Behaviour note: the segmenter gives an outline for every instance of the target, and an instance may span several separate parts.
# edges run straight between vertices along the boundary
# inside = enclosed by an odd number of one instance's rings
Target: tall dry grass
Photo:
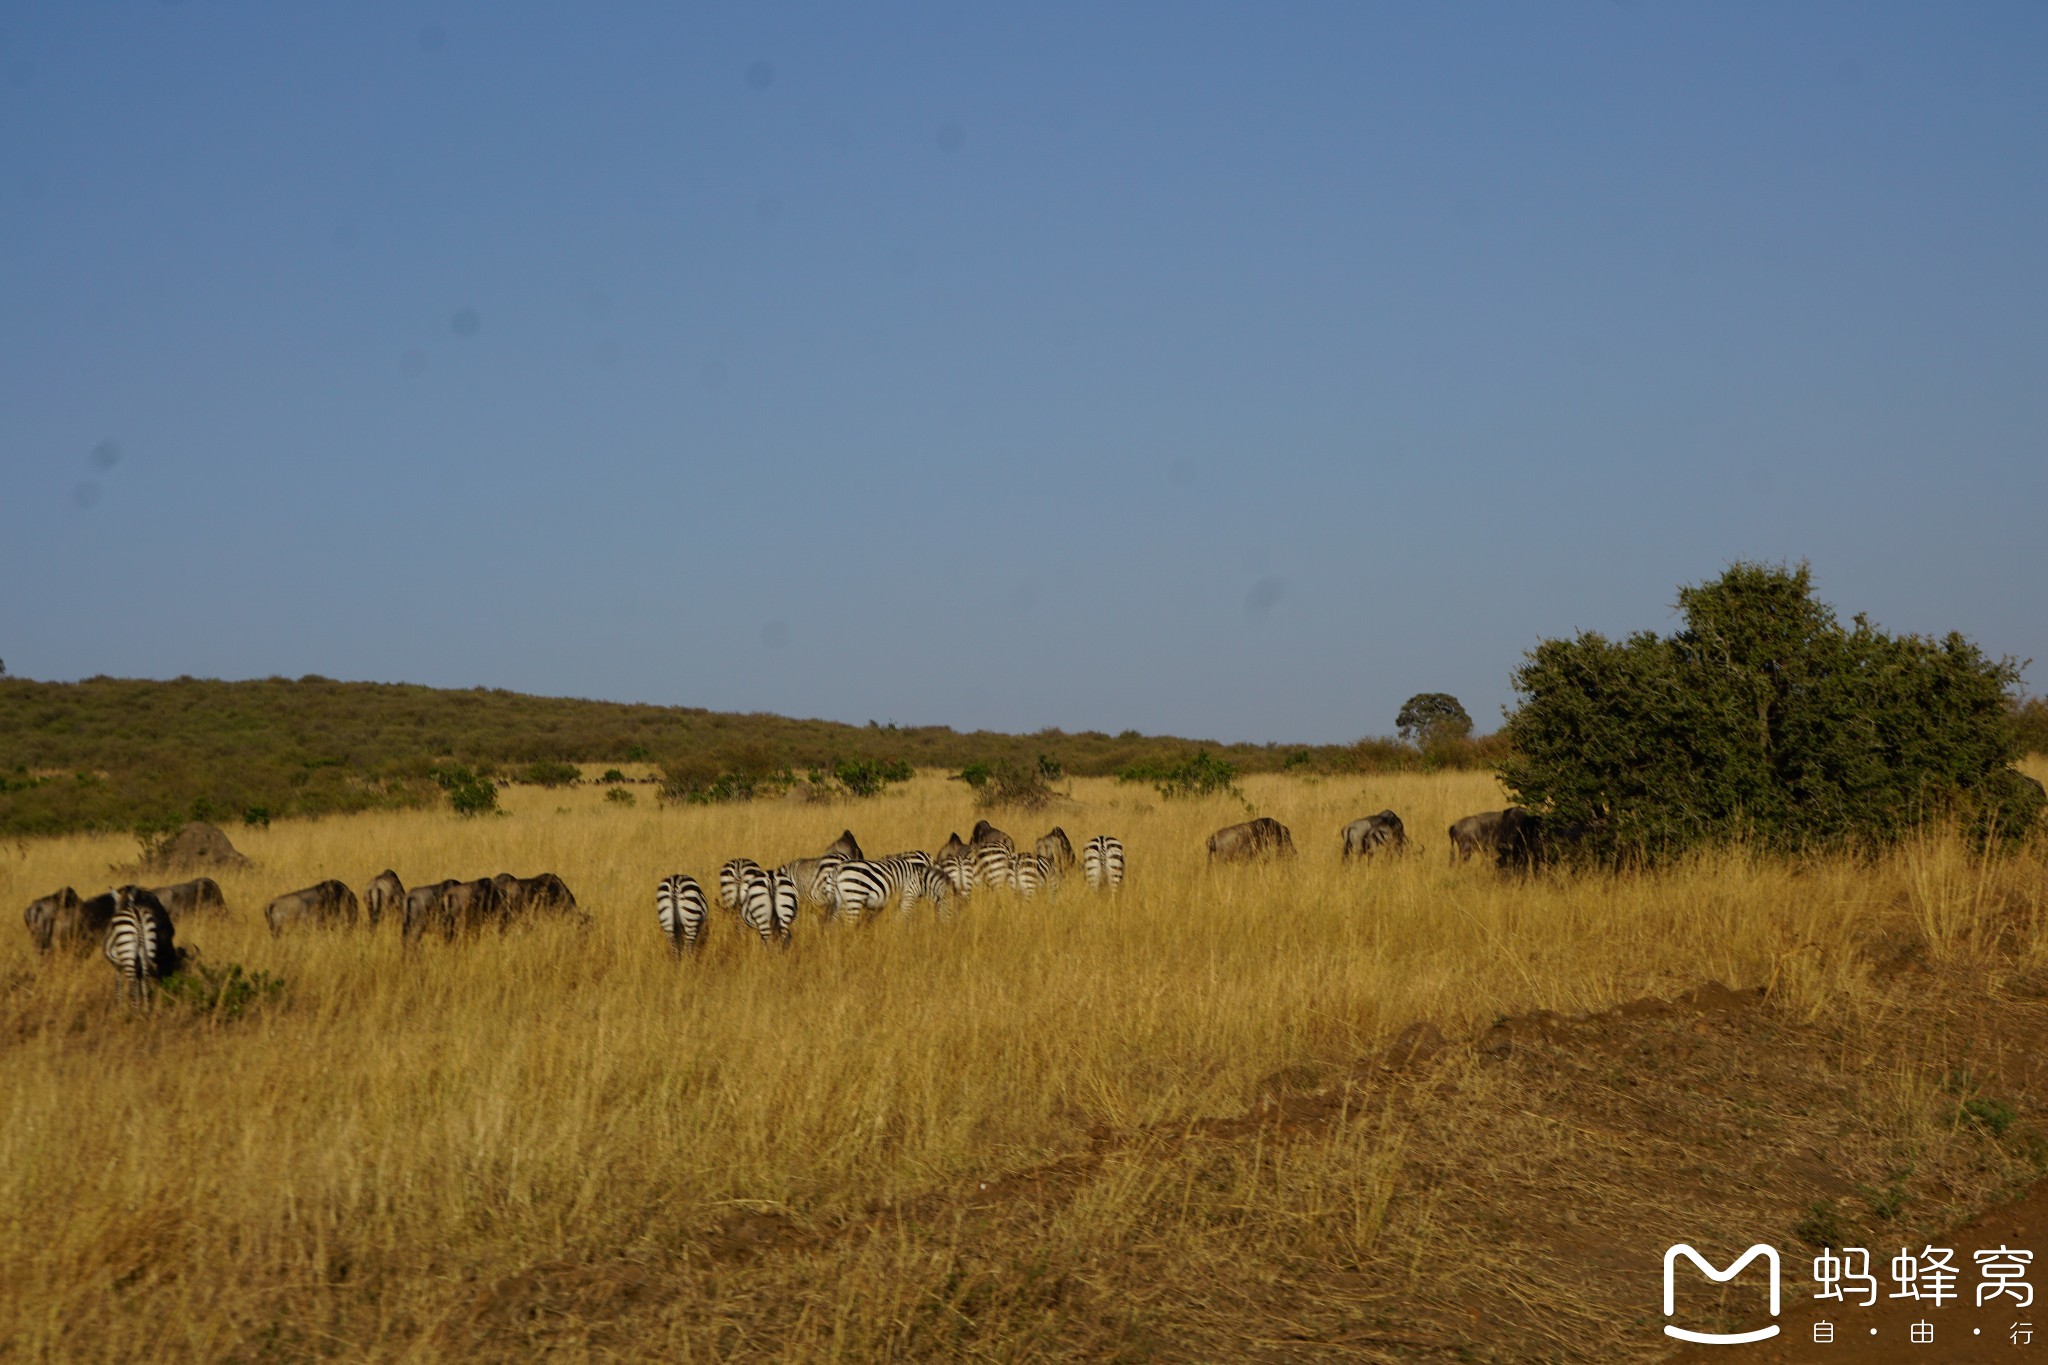
[[[794,951],[775,955],[717,913],[701,958],[672,962],[653,923],[653,883],[676,869],[710,882],[728,855],[778,860],[816,851],[849,824],[871,852],[934,846],[976,818],[960,785],[928,775],[879,799],[843,806],[620,807],[598,789],[510,790],[501,818],[381,813],[235,831],[256,868],[220,876],[233,915],[180,927],[208,964],[240,963],[286,980],[284,1000],[229,1023],[166,1007],[139,1016],[116,1005],[110,969],[95,957],[37,959],[20,931],[0,939],[0,1342],[25,1359],[474,1355],[475,1343],[448,1334],[488,1286],[547,1262],[577,1263],[697,1244],[737,1210],[773,1211],[813,1224],[1058,1159],[1112,1133],[1242,1111],[1263,1077],[1333,1072],[1418,1018],[1455,1036],[1532,1007],[1581,1012],[1714,980],[1770,985],[1790,1017],[1841,1017],[1874,1008],[1872,945],[1898,934],[1985,974],[1985,990],[2047,970],[2039,856],[1989,862],[1932,835],[1879,860],[1772,861],[1724,851],[1653,876],[1513,881],[1447,859],[1450,820],[1502,802],[1483,774],[1246,780],[1250,803],[1294,828],[1300,858],[1261,868],[1208,868],[1201,841],[1245,813],[1235,801],[1164,803],[1147,789],[1078,780],[1072,806],[1001,822],[1026,839],[1057,820],[1075,840],[1107,830],[1127,843],[1130,881],[1114,898],[1071,885],[1050,902],[983,898],[947,924],[893,915],[858,929],[800,921]],[[996,1332],[1000,1355],[1054,1349],[1059,1310],[1003,1277],[986,1287],[909,1232],[827,1256],[787,1295],[673,1306],[621,1355],[914,1355],[939,1349],[906,1327],[933,1296]],[[1182,1255],[1255,1256],[1291,1237],[1353,1264],[1416,1253],[1430,1233],[1427,1200],[1410,1208],[1399,1248],[1382,1238],[1401,1185],[1402,1135],[1370,1121],[1333,1129],[1324,1146],[1258,1157],[1216,1176],[1253,1221],[1182,1232]],[[551,869],[566,877],[595,922],[404,950],[395,927],[270,938],[259,913],[268,896],[333,875],[358,886],[388,865],[407,882]],[[1119,1156],[1032,1252],[1050,1264],[1151,1241],[1158,1209],[1205,1207],[1195,1172]],[[0,905],[19,905],[62,884],[97,892],[136,850],[124,839],[75,837],[18,843],[0,855]],[[1341,824],[1391,805],[1420,845],[1409,858],[1344,865]]]

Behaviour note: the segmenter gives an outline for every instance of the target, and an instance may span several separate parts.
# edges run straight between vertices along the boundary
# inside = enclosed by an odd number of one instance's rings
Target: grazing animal
[[[227,908],[221,888],[212,878],[202,876],[185,882],[150,889],[176,922],[194,914],[225,913]]]
[[[763,942],[786,947],[790,940],[798,906],[798,891],[794,877],[780,869],[771,871],[755,866],[743,872],[741,892],[741,915],[744,922],[761,936]]]
[[[112,896],[95,897],[92,901],[82,900],[73,888],[67,886],[29,903],[24,912],[24,922],[38,952],[47,952],[58,943],[74,946],[84,945],[101,940],[113,910]],[[95,907],[89,915],[86,906]]]
[[[439,919],[444,938],[451,940],[459,934],[474,934],[495,923],[501,932],[509,926],[504,896],[494,878],[480,878],[446,886],[441,897]]]
[[[829,854],[819,858],[796,859],[777,870],[790,876],[796,885],[799,906],[808,905],[819,910],[827,919],[836,913],[836,881],[838,868],[847,860],[836,854]]]
[[[741,909],[742,876],[749,870],[761,870],[760,865],[750,858],[736,857],[725,863],[719,871],[719,901],[722,908],[730,912],[738,913]]]
[[[1057,826],[1036,841],[1035,852],[1041,856],[1050,858],[1063,872],[1072,869],[1076,860],[1071,844],[1063,829]]]
[[[661,880],[656,893],[656,906],[658,921],[673,953],[697,952],[708,903],[701,886],[693,877],[678,873]]]
[[[1497,847],[1499,834],[1505,811],[1489,811],[1460,818],[1449,827],[1450,859],[1453,863],[1466,860],[1483,851],[1494,851]]]
[[[1008,851],[1015,851],[1015,843],[1007,834],[993,826],[987,819],[980,819],[971,832],[969,842],[970,846],[978,848],[992,844],[999,846]]]
[[[1117,838],[1107,835],[1099,835],[1090,839],[1084,847],[1083,856],[1084,877],[1088,886],[1097,889],[1114,889],[1120,886],[1124,875],[1124,847]]]
[[[1496,867],[1503,872],[1535,872],[1546,866],[1575,859],[1597,851],[1586,842],[1601,836],[1606,830],[1605,821],[1567,822],[1519,807],[1512,807],[1503,813],[1496,852]]]
[[[402,915],[407,893],[396,872],[388,869],[371,880],[364,889],[361,900],[370,927],[375,928],[387,911],[397,915]]]
[[[1207,846],[1211,861],[1240,861],[1269,856],[1293,856],[1295,851],[1290,831],[1278,821],[1268,817],[1261,818],[1220,829],[1208,839]]]
[[[1353,857],[1369,857],[1383,847],[1391,847],[1397,851],[1405,851],[1407,841],[1403,825],[1398,815],[1390,809],[1352,822],[1343,829],[1344,855],[1347,860]]]
[[[1061,867],[1055,859],[1045,854],[1034,852],[1028,853],[1020,852],[1013,855],[1010,870],[1010,883],[1024,899],[1030,899],[1042,888],[1049,894],[1056,890],[1062,877]]]
[[[848,861],[862,861],[864,856],[854,835],[850,830],[846,830],[825,850],[826,856],[837,856]]]
[[[356,921],[359,905],[356,895],[346,884],[334,879],[327,879],[312,886],[277,897],[266,906],[265,917],[273,935],[281,934],[285,928],[295,925],[328,925],[344,920],[352,926]]]
[[[956,834],[949,834],[948,840],[933,860],[933,865],[947,880],[957,894],[963,897],[970,896],[977,880],[977,869],[972,848],[960,840]]]
[[[136,1005],[144,1001],[148,985],[177,971],[183,957],[175,942],[175,930],[169,913],[153,894],[139,886],[127,885],[112,893],[116,905],[104,937],[104,955],[118,975],[118,991]]]
[[[548,913],[570,916],[578,915],[578,908],[573,894],[557,874],[545,873],[529,878],[519,878],[509,873],[502,873],[493,879],[501,902],[501,913],[507,924],[526,915]]]
[[[940,909],[953,888],[924,855],[898,855],[871,861],[848,862],[840,866],[836,894],[840,912],[858,923],[861,915],[870,910],[879,911],[895,899],[903,911],[908,912],[917,898],[931,898]]]
[[[413,887],[406,895],[403,908],[402,935],[407,942],[430,930],[442,931],[446,937],[452,937],[452,931],[445,926],[445,901],[448,891],[458,884],[454,879],[447,879],[437,883]]]

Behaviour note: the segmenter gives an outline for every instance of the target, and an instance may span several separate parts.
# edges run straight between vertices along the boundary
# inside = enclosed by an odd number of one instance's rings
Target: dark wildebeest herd
[[[452,879],[408,890],[389,869],[371,880],[360,899],[348,885],[332,878],[273,898],[263,912],[273,936],[298,928],[353,926],[364,909],[372,929],[387,914],[399,917],[406,942],[435,931],[447,940],[495,926],[501,932],[526,919],[553,916],[589,923],[566,884],[553,872],[522,879],[509,873],[469,882]],[[210,877],[154,888],[128,884],[85,899],[69,886],[32,902],[23,914],[32,942],[40,952],[100,943],[125,995],[140,1000],[148,985],[177,971],[191,951],[176,944],[177,925],[196,917],[225,914],[228,907],[219,885]]]
[[[800,909],[808,905],[824,919],[857,922],[894,904],[907,914],[922,900],[942,919],[981,888],[1009,890],[1026,899],[1055,892],[1078,861],[1088,887],[1115,890],[1124,880],[1124,847],[1113,835],[1087,839],[1078,858],[1066,832],[1055,826],[1028,851],[983,819],[965,841],[951,834],[936,855],[917,850],[868,859],[849,830],[820,854],[767,867],[748,857],[732,858],[717,873],[717,902],[765,943],[787,947]],[[334,878],[272,898],[263,915],[273,935],[300,928],[346,927],[396,917],[406,944],[432,933],[447,941],[546,917],[590,923],[562,878],[554,874],[444,880],[408,888],[390,869],[369,880],[361,894]],[[175,972],[186,954],[175,942],[179,923],[228,910],[219,885],[209,877],[153,888],[127,884],[88,899],[68,887],[30,903],[23,916],[37,950],[100,943],[126,995],[140,999],[149,983]],[[1550,828],[1540,814],[1515,807],[1463,817],[1448,828],[1453,863],[1488,854],[1505,871],[1535,870],[1585,835],[1581,828]],[[673,952],[693,952],[701,946],[710,900],[695,877],[680,872],[662,879],[655,893],[657,923]],[[1211,862],[1240,862],[1295,855],[1292,833],[1276,819],[1262,817],[1217,830],[1206,842]],[[1391,809],[1347,823],[1341,834],[1346,861],[1409,847],[1402,821]]]

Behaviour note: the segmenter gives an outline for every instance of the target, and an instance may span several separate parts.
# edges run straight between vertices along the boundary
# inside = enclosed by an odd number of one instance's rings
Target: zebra
[[[118,992],[138,1005],[145,999],[146,983],[164,978],[178,970],[183,955],[175,944],[175,932],[171,918],[156,896],[138,886],[126,885],[114,892],[115,910],[105,935],[104,954],[119,976]]]
[[[1031,899],[1042,886],[1049,894],[1056,890],[1061,879],[1061,868],[1053,858],[1044,854],[1019,852],[1012,857],[1009,873],[1011,883],[1023,898]]]
[[[771,871],[755,866],[742,873],[741,914],[745,923],[759,933],[764,943],[773,943],[787,947],[798,908],[798,890],[796,880],[781,868]]]
[[[1083,862],[1085,881],[1090,888],[1115,889],[1122,883],[1124,871],[1124,849],[1119,839],[1108,835],[1099,835],[1090,839],[1084,847]]]
[[[909,911],[917,898],[930,899],[942,914],[953,892],[952,884],[933,867],[928,857],[920,853],[898,855],[871,861],[848,862],[839,868],[836,892],[839,909],[856,923],[866,910],[882,911],[893,898],[905,913]]]
[[[948,840],[934,860],[934,867],[945,877],[956,893],[963,897],[970,895],[976,883],[977,869],[970,846],[961,842],[956,834],[950,834]]]
[[[783,865],[778,871],[791,877],[796,885],[799,906],[807,904],[819,909],[827,919],[836,913],[836,880],[838,869],[848,859],[836,854],[828,854],[818,858],[797,859]]]
[[[1013,872],[1014,850],[997,843],[982,843],[970,847],[969,854],[973,865],[972,884],[994,887],[1016,886]]]
[[[698,947],[703,924],[707,911],[707,901],[701,886],[693,877],[678,873],[661,880],[656,891],[656,910],[660,927],[669,941],[672,953],[695,952]]]
[[[730,912],[740,912],[742,904],[741,895],[744,875],[750,870],[759,871],[764,870],[753,859],[737,857],[730,860],[721,867],[719,874],[719,899],[721,907]]]

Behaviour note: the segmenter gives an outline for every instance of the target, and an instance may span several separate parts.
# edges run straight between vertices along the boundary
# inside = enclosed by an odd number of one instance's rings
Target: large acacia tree
[[[1847,628],[1811,593],[1810,571],[1738,562],[1718,580],[1679,591],[1684,628],[1668,638],[1644,631],[1617,642],[1594,633],[1539,643],[1513,678],[1521,702],[1504,729],[1512,750],[1499,772],[1518,801],[1564,822],[1588,824],[1597,850],[1613,857],[1654,859],[1707,841],[1746,837],[1780,848],[1890,839],[1928,816],[1958,814],[2011,835],[2033,826],[2043,803],[2040,787],[2010,767],[2019,750],[2010,701],[2020,670],[2010,659],[1992,661],[1959,633],[1936,639],[1883,634],[1859,614]]]

